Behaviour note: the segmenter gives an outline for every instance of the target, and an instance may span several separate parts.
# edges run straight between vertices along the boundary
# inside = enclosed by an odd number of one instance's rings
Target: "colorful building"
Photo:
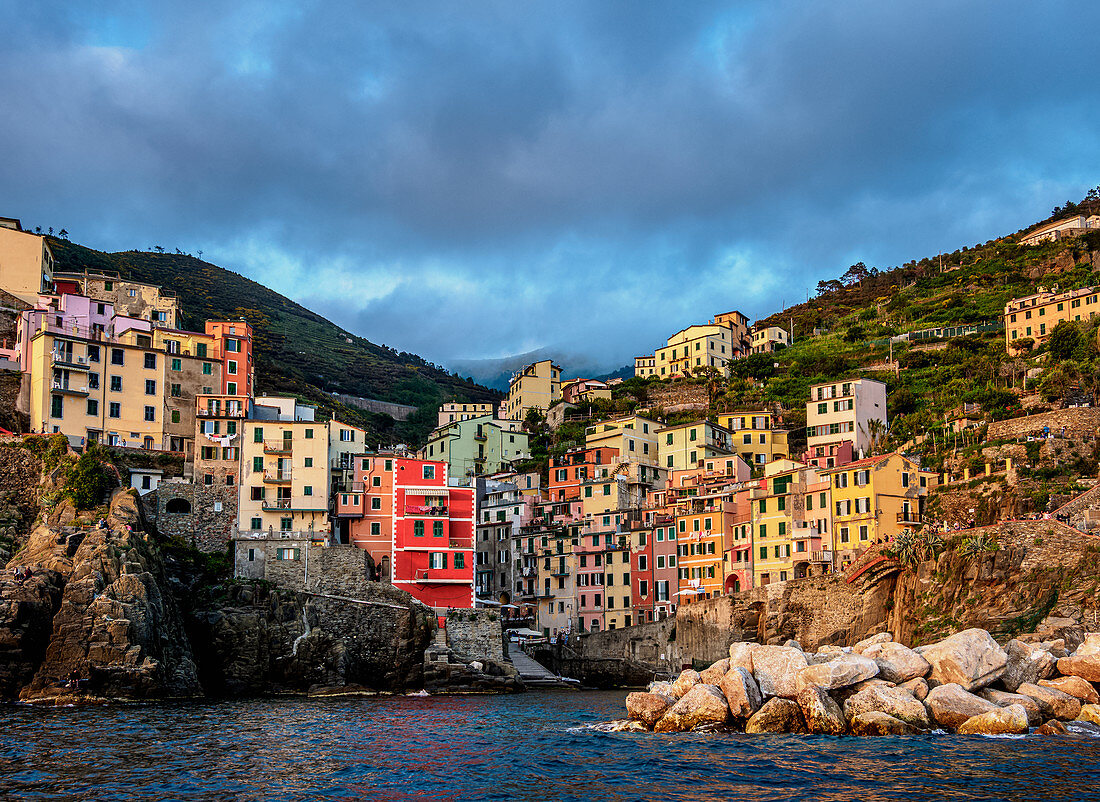
[[[494,415],[494,407],[493,403],[449,402],[441,405],[438,415],[437,428],[456,421],[461,421]]]
[[[828,573],[833,570],[833,557],[830,546],[829,480],[818,473],[817,469],[791,460],[778,460],[765,467],[765,477],[755,484],[749,495],[752,517],[753,583],[760,586],[807,576]]]
[[[789,431],[778,426],[775,415],[765,410],[753,410],[718,415],[718,424],[730,431],[730,447],[751,466],[762,466],[776,459],[786,459],[790,457],[788,442]]]
[[[754,327],[751,336],[751,353],[773,353],[789,346],[791,341],[789,334],[785,329],[775,326],[768,326],[764,327]]]
[[[1018,341],[1029,339],[1033,341],[1032,347],[1040,345],[1048,339],[1055,326],[1060,322],[1089,320],[1100,311],[1100,285],[1060,292],[1052,292],[1040,287],[1038,293],[1010,300],[1005,307],[1004,316],[1006,347],[1010,354],[1028,350],[1019,347]]]
[[[824,468],[838,466],[847,452],[857,459],[869,454],[877,432],[885,433],[888,418],[887,413],[886,385],[881,382],[862,378],[818,384],[810,386],[810,398],[806,406],[807,428],[807,451],[802,461]],[[837,449],[841,443],[851,443],[851,451]]]
[[[578,378],[567,382],[563,382],[561,388],[562,399],[564,403],[579,405],[598,399],[610,401],[612,397],[609,385],[605,382],[599,380]]]
[[[505,401],[505,417],[514,420],[524,420],[529,410],[534,409],[544,412],[555,402],[562,400],[561,379],[561,367],[550,360],[543,360],[527,366],[511,377],[508,395]]]
[[[702,418],[690,423],[663,427],[658,432],[660,455],[664,468],[675,471],[683,471],[703,467],[707,459],[729,457],[733,455],[730,430]]]
[[[53,279],[54,257],[45,237],[23,230],[17,218],[0,218],[0,289],[33,306],[37,303],[39,294],[48,291]]]
[[[426,445],[418,452],[421,459],[447,461],[451,476],[484,476],[508,470],[512,462],[529,457],[529,437],[518,420],[496,419],[488,415],[448,423],[432,432]]]

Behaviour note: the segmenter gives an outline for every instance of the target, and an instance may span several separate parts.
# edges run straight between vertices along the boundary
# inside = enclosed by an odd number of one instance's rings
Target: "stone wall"
[[[580,657],[595,660],[617,658],[634,661],[654,666],[666,666],[677,669],[681,663],[676,640],[677,619],[672,617],[659,621],[649,622],[629,627],[579,635],[575,648]]]
[[[162,536],[181,539],[199,549],[208,552],[224,552],[235,532],[238,503],[238,488],[234,486],[214,485],[210,486],[181,482],[165,482],[158,489],[147,494],[143,502],[147,516]]]
[[[467,655],[476,659],[484,658],[498,662],[503,662],[505,658],[502,628],[498,612],[486,610],[456,610],[450,612],[446,619],[446,635],[448,647],[459,654]]]
[[[706,385],[688,383],[665,386],[647,386],[647,400],[644,406],[651,409],[656,407],[660,407],[666,410],[673,408],[686,409],[694,407],[705,409],[710,405]]]
[[[1050,411],[991,423],[988,429],[988,436],[990,440],[1022,437],[1042,433],[1043,427],[1048,427],[1052,433],[1060,433],[1065,426],[1067,437],[1078,438],[1088,436],[1095,437],[1100,426],[1100,408],[1081,407]]]
[[[416,411],[417,407],[344,394],[336,394],[336,398],[343,403],[352,406],[368,411],[387,415],[398,421],[405,421]]]
[[[23,384],[23,374],[17,371],[0,370],[0,426],[13,432],[20,433],[28,431],[29,427],[29,417],[21,408],[22,401],[21,392]]]
[[[368,580],[373,566],[367,551],[351,545],[325,545],[300,537],[281,538],[276,532],[272,538],[240,537],[234,541],[235,577],[251,579],[263,579],[285,589],[353,598],[366,598],[376,593],[380,584]],[[279,549],[291,550],[282,552],[283,558],[279,558]]]

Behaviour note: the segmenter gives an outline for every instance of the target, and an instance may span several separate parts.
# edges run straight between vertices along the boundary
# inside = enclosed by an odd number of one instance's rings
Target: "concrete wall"
[[[372,565],[367,552],[354,546],[314,543],[302,538],[280,538],[277,533],[271,538],[240,537],[234,541],[235,576],[241,578],[264,579],[286,589],[354,598],[366,598],[377,590],[379,584],[369,581]],[[284,559],[278,559],[278,549],[297,549],[297,559],[284,551]]]
[[[368,411],[388,415],[398,421],[405,421],[412,413],[416,411],[416,407],[412,406],[359,397],[346,394],[335,394],[336,398],[343,403]]]
[[[447,647],[458,653],[475,658],[485,658],[499,662],[504,660],[503,636],[499,613],[487,610],[457,610],[449,613],[446,620]]]

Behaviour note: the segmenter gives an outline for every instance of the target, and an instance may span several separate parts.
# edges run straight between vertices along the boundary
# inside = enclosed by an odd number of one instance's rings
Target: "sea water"
[[[1100,799],[1100,739],[1083,732],[1070,737],[993,738],[934,735],[883,738],[607,733],[592,725],[624,716],[625,692],[552,691],[504,696],[387,697],[315,700],[294,698],[200,703],[48,709],[16,705],[0,708],[0,799],[173,800],[601,800],[854,800]]]

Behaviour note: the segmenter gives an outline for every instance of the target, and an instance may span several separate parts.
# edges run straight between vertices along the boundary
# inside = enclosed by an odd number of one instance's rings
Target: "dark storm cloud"
[[[6,87],[0,125],[2,213],[70,230],[78,240],[99,248],[183,247],[263,281],[373,339],[435,359],[507,355],[549,346],[612,367],[652,347],[678,327],[732,307],[762,317],[858,259],[884,267],[1018,229],[1096,182],[1100,107],[1091,80],[1091,34],[1100,12],[1080,4],[1013,2],[833,3],[361,3],[17,3],[0,0],[0,74]]]

